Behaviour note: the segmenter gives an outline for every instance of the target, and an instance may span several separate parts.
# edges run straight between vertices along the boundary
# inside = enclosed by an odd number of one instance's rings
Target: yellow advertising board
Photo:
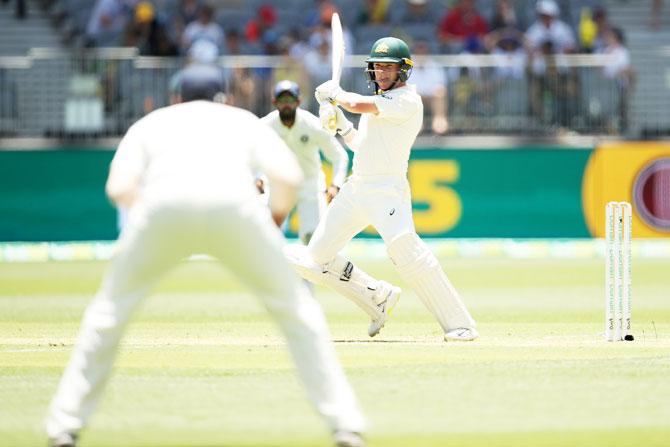
[[[595,237],[605,237],[605,220],[604,216],[606,203],[612,201],[627,201],[633,205],[633,237],[670,237],[670,142],[617,142],[604,144],[595,148],[587,163],[583,179],[582,200],[586,224],[591,235]]]

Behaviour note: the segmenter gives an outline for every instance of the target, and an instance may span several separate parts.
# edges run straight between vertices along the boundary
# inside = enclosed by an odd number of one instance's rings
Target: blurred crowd
[[[610,54],[611,61],[599,74],[616,85],[617,132],[625,132],[627,125],[627,106],[634,77],[623,31],[609,22],[606,9],[595,1],[572,2],[549,0],[491,0],[487,11],[480,10],[476,0],[433,1],[429,0],[314,0],[260,3],[237,0],[218,0],[215,7],[204,0],[97,0],[84,29],[69,31],[70,43],[88,47],[115,46],[135,46],[140,54],[151,56],[183,56],[188,63],[215,63],[222,55],[270,55],[286,58],[275,70],[240,68],[228,70],[230,92],[238,105],[259,113],[259,97],[267,93],[258,87],[282,79],[293,79],[307,92],[330,77],[330,19],[338,11],[344,19],[346,45],[348,53],[367,54],[374,40],[385,35],[393,35],[405,39],[412,47],[416,65],[409,81],[415,83],[426,104],[428,130],[442,135],[449,130],[448,116],[473,116],[500,113],[500,84],[514,86],[515,81],[524,82],[527,92],[520,106],[539,120],[569,129],[579,110],[589,108],[580,103],[580,73],[561,60],[563,55],[582,53]],[[445,67],[429,56],[442,54],[461,56],[459,67]],[[493,63],[477,64],[475,55],[493,55]],[[304,97],[304,105],[310,109],[311,94]],[[305,5],[296,10],[287,6]]]

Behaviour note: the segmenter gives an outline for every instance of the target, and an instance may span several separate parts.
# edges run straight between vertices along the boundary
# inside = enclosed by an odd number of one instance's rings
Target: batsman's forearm
[[[375,104],[373,96],[366,96],[350,92],[343,91],[337,95],[336,102],[346,110],[352,113],[356,113],[360,114],[365,113],[378,113],[378,110]]]

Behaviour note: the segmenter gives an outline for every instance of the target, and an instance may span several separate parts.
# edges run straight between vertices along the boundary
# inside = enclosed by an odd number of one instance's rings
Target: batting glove
[[[323,83],[316,87],[315,93],[315,97],[318,103],[322,104],[325,102],[333,102],[336,100],[336,96],[343,91],[339,84],[332,80],[330,80]]]
[[[353,128],[353,124],[344,114],[340,107],[334,106],[335,111],[336,115],[336,123],[337,132],[343,137],[350,133]]]
[[[331,135],[335,135],[337,131],[337,127],[336,123],[337,117],[336,106],[327,101],[321,103],[319,110],[319,116],[322,127],[325,130]],[[335,126],[331,127],[331,123],[335,123]]]
[[[325,103],[320,106],[319,112],[319,116],[323,129],[327,131],[329,134],[334,135],[337,133],[345,137],[353,129],[353,125],[351,121],[347,119],[342,110],[338,107],[330,103]]]

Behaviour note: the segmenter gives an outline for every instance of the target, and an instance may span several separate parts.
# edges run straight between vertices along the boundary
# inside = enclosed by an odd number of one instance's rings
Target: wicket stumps
[[[609,202],[606,206],[606,297],[605,339],[611,341],[634,340],[631,331],[631,314],[632,308],[631,285],[631,252],[632,230],[632,214],[630,202]]]

